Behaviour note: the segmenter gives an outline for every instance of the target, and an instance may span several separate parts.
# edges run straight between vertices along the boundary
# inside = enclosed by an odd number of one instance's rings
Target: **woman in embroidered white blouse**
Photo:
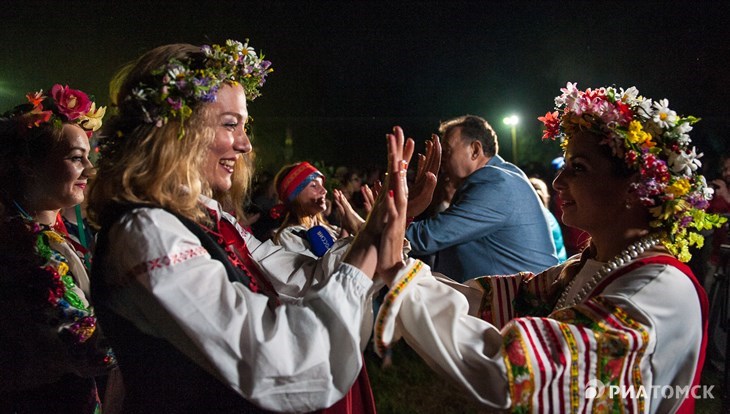
[[[90,217],[102,225],[92,272],[92,292],[107,333],[117,350],[126,386],[125,411],[141,413],[151,412],[259,412],[265,410],[302,413],[331,406],[347,392],[360,370],[362,304],[376,272],[385,275],[402,271],[403,230],[406,212],[404,163],[410,159],[414,145],[401,134],[388,136],[389,164],[395,173],[389,183],[390,193],[381,195],[366,224],[337,267],[329,270],[327,262],[288,252],[269,243],[261,243],[239,227],[220,205],[203,194],[230,189],[235,162],[252,148],[244,127],[248,119],[247,101],[256,98],[270,68],[247,44],[228,40],[226,44],[199,47],[185,44],[166,45],[148,52],[117,74],[114,100],[119,109],[103,132],[98,176],[90,191]]]
[[[697,170],[699,164],[687,134],[696,118],[677,116],[665,100],[654,102],[639,95],[636,88],[618,89],[611,87],[580,91],[570,82],[556,101],[558,110],[540,118],[546,125],[545,138],[563,138],[566,165],[552,184],[562,200],[563,222],[587,231],[592,237],[590,247],[566,263],[540,273],[478,278],[463,286],[434,275],[420,262],[409,263],[416,270],[394,279],[376,322],[376,341],[380,351],[402,337],[437,371],[456,381],[488,408],[527,412],[621,412],[650,413],[692,412],[704,356],[707,298],[690,269],[681,262],[689,260],[688,246],[702,241],[698,230],[718,226],[720,218],[703,213],[711,194]]]

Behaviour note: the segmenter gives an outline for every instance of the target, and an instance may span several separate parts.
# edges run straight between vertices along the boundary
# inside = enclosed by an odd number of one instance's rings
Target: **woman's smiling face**
[[[317,177],[308,183],[297,196],[296,199],[302,214],[306,216],[313,216],[327,210],[326,197],[327,191],[324,186],[322,177]]]
[[[37,211],[48,211],[71,207],[82,202],[85,197],[84,193],[90,173],[93,167],[88,157],[90,151],[89,140],[83,129],[76,125],[70,124],[63,124],[61,139],[47,155],[39,160],[38,164],[34,167],[32,188],[28,192],[30,200],[30,209]]]
[[[226,85],[222,86],[216,96],[216,101],[211,103],[215,126],[215,137],[209,148],[206,161],[204,174],[210,186],[214,190],[224,192],[229,190],[232,185],[232,176],[236,160],[241,154],[250,152],[252,148],[250,140],[244,128],[248,118],[248,114],[245,93],[240,85]]]

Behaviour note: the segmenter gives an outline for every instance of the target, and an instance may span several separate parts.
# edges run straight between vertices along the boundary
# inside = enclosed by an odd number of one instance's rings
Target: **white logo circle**
[[[603,394],[605,389],[605,385],[599,380],[595,379],[591,379],[586,385],[585,394],[586,399],[593,399]]]

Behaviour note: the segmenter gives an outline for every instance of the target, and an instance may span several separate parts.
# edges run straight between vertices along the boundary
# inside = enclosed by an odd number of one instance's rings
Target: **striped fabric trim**
[[[493,276],[482,277],[475,279],[483,291],[482,299],[479,311],[480,318],[493,324],[499,329],[515,317],[514,310],[512,303],[519,290],[522,279],[529,273],[520,273],[515,275]]]
[[[565,359],[566,367],[565,371],[569,373],[571,380],[566,384],[561,384],[563,389],[567,385],[569,389],[568,395],[570,399],[570,406],[571,412],[577,412],[580,407],[580,388],[579,383],[580,371],[579,369],[581,349],[578,345],[578,341],[570,326],[566,324],[559,324],[560,333],[561,333],[568,347],[568,353],[570,360]],[[585,337],[581,337],[583,340]]]
[[[312,173],[307,176],[297,185],[292,189],[288,189],[288,194],[286,197],[289,202],[293,201],[304,188],[312,181],[317,178],[323,176],[317,171]]]
[[[586,398],[586,388],[599,380],[606,386],[614,385],[627,389],[638,389],[642,382],[640,366],[650,340],[648,330],[606,299],[598,297],[576,307],[563,309],[546,318],[525,317],[512,320],[503,330],[505,338],[503,352],[513,404],[512,412],[557,413],[623,412],[630,413],[642,413],[646,405],[643,396],[623,398],[616,396],[610,400],[607,390],[593,398]]]
[[[628,355],[620,373],[620,384],[625,384],[636,389],[642,384],[639,362],[645,353],[649,340],[649,334],[642,326],[629,317],[622,309],[613,306],[604,298],[596,296],[593,300],[586,302],[586,308],[595,313],[602,326],[607,330],[615,330],[623,333],[623,340],[629,348],[637,350],[632,354]],[[629,399],[625,402],[631,407],[630,412],[643,412],[645,404],[645,395],[639,395],[634,399]],[[614,380],[610,376],[612,372],[612,367],[606,367],[606,374],[604,378]],[[611,381],[610,385],[619,385],[616,381]],[[615,403],[615,409],[620,409],[619,405]],[[603,384],[609,385],[608,381]]]
[[[555,297],[556,289],[561,272],[549,270],[538,275],[527,272],[523,272],[512,275],[500,275],[479,277],[474,280],[482,291],[482,297],[478,314],[480,318],[494,325],[498,328],[501,328],[514,318],[522,315],[545,316],[551,312]],[[519,298],[519,304],[514,300]]]
[[[301,191],[305,185],[317,177],[324,177],[316,168],[307,162],[302,162],[292,168],[292,169],[282,180],[277,189],[279,197],[282,201],[292,201]]]

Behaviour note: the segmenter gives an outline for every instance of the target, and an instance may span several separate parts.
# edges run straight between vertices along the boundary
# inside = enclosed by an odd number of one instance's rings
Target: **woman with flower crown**
[[[410,271],[402,263],[402,243],[406,211],[404,166],[413,151],[413,140],[404,140],[402,132],[389,136],[390,191],[383,192],[362,230],[348,248],[333,249],[319,260],[258,241],[208,196],[230,190],[235,167],[252,148],[244,127],[248,119],[247,101],[257,97],[270,67],[248,44],[228,40],[226,44],[198,47],[185,44],[166,45],[149,51],[120,72],[115,79],[117,114],[108,121],[102,133],[98,174],[90,192],[89,216],[101,225],[92,273],[92,293],[107,334],[115,347],[125,381],[125,411],[140,413],[259,412],[263,410],[306,412],[329,407],[344,396],[362,368],[361,351],[369,336],[360,332],[372,275]]]
[[[376,320],[376,343],[380,352],[402,336],[437,371],[455,380],[489,408],[542,413],[607,412],[656,413],[693,412],[694,398],[703,393],[697,387],[705,355],[707,296],[685,263],[689,259],[688,246],[703,244],[700,231],[718,226],[723,219],[705,212],[711,193],[698,170],[700,163],[687,133],[697,118],[677,116],[666,100],[654,101],[640,96],[636,88],[622,89],[611,87],[580,91],[570,82],[556,101],[557,111],[540,118],[546,124],[545,138],[562,138],[566,164],[552,184],[562,200],[564,222],[590,233],[591,245],[579,255],[542,273],[478,278],[463,286],[434,277],[423,264],[416,274],[385,281],[391,286]]]
[[[101,406],[94,377],[108,374],[116,364],[109,348],[101,344],[94,311],[89,302],[89,278],[81,258],[84,254],[75,249],[59,213],[61,209],[72,207],[84,201],[84,191],[93,168],[89,160],[89,136],[100,127],[105,108],[97,106],[84,92],[57,84],[50,89],[50,95],[40,91],[27,94],[27,102],[0,116],[0,183],[0,254],[3,263],[0,274],[0,413],[100,413]]]

